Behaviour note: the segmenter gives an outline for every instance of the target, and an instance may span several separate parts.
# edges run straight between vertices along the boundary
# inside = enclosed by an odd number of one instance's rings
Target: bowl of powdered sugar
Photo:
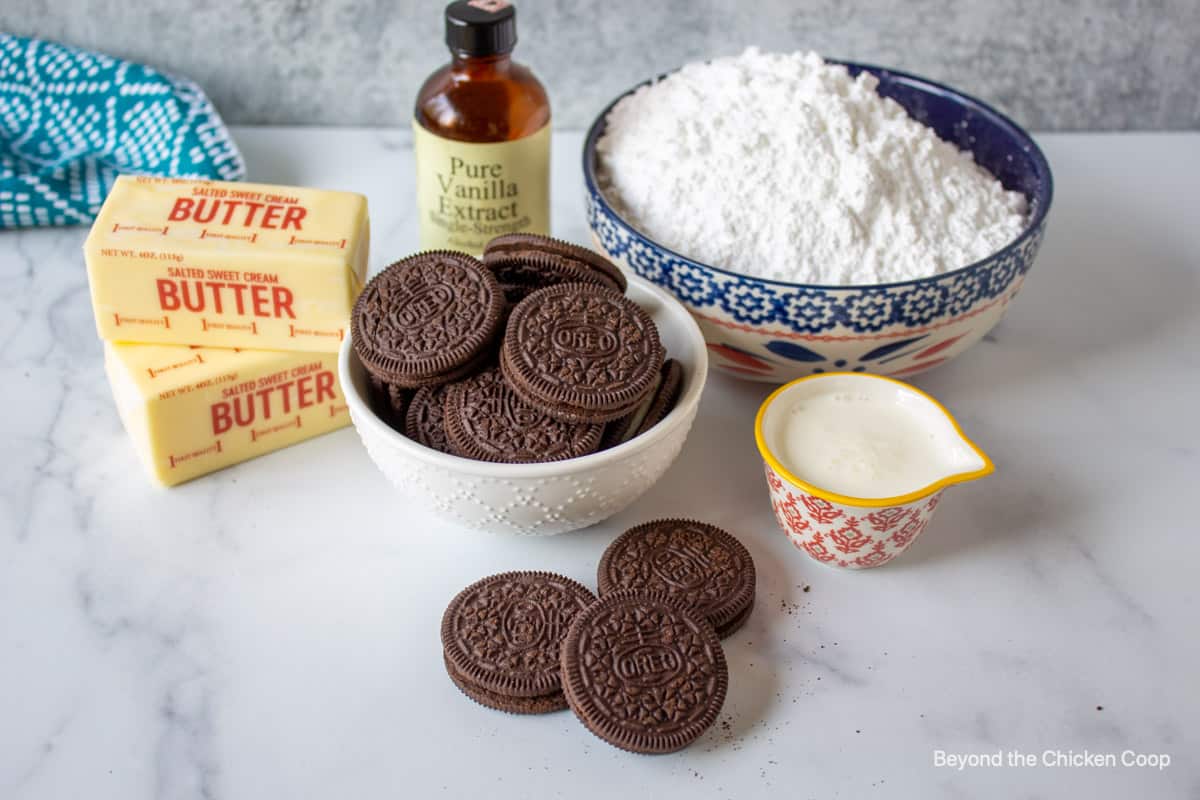
[[[589,131],[583,154],[588,216],[596,246],[623,267],[671,290],[698,319],[716,368],[769,383],[834,370],[908,376],[944,363],[976,343],[997,323],[1020,288],[1040,245],[1052,194],[1050,166],[1032,138],[1008,118],[974,98],[922,78],[873,66],[827,61],[812,53],[771,54],[751,49],[738,56],[697,63],[631,89],[602,112]]]

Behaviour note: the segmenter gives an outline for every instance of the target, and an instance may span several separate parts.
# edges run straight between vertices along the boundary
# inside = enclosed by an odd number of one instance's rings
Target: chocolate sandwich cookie
[[[667,359],[660,372],[659,379],[652,390],[634,411],[607,424],[603,435],[600,449],[607,449],[633,439],[652,428],[664,419],[675,406],[681,393],[683,374],[682,366],[674,359]]]
[[[407,437],[427,447],[445,453],[453,452],[448,442],[444,422],[444,400],[448,384],[439,386],[422,388],[417,390],[408,404],[405,417],[404,432]]]
[[[481,705],[496,710],[516,714],[538,714],[564,710],[568,705],[561,690],[544,695],[533,697],[511,697],[491,691],[472,683],[460,675],[449,661],[444,659],[448,675],[456,687],[466,696]]]
[[[657,379],[665,357],[655,322],[644,310],[615,290],[580,284],[565,284],[538,290],[521,301],[510,314],[501,348],[500,366],[512,389],[523,399],[561,420],[577,422],[607,422],[632,412],[646,396]]]
[[[482,579],[460,592],[447,607],[442,620],[441,637],[447,670],[453,682],[468,696],[486,706],[515,713],[539,713],[563,707],[559,652],[562,640],[575,617],[596,600],[593,594],[582,585],[565,577],[545,572],[509,572]]]
[[[750,603],[743,612],[733,619],[722,626],[714,629],[720,639],[724,639],[728,637],[739,630],[749,618],[753,611],[755,603],[753,598]]]
[[[520,256],[505,256],[491,259],[488,265],[495,275],[509,304],[514,305],[536,290],[554,285],[570,283],[588,284],[618,290],[617,285],[601,273],[583,266],[578,262],[551,254],[534,252]]]
[[[660,592],[680,602],[706,619],[723,637],[737,630],[749,615],[754,603],[756,578],[755,566],[749,552],[740,541],[716,526],[690,520],[666,519],[648,522],[629,529],[610,544],[602,556],[598,569],[598,588],[601,596],[627,589]]]
[[[451,451],[458,455],[478,460],[505,463],[528,463],[557,461],[589,454],[598,448],[603,429],[601,424],[566,422],[555,418],[517,396],[498,369],[493,368],[446,388],[444,404],[444,426]]]
[[[404,432],[404,424],[405,414],[412,396],[410,391],[384,382],[368,374],[367,377],[370,388],[369,395],[372,407],[376,414],[396,430]]]
[[[354,305],[351,321],[352,346],[369,374],[390,385],[412,389],[449,382],[467,376],[483,366],[490,355],[488,348],[498,333],[505,301],[493,273],[478,260],[460,252],[436,251],[420,253],[391,265],[369,282]]]
[[[506,234],[491,240],[485,248],[482,261],[492,269],[510,301],[515,303],[536,289],[562,283],[581,283],[594,284],[624,292],[627,284],[624,274],[605,257],[589,249],[548,237],[531,234]]]
[[[572,710],[589,730],[614,746],[637,753],[666,753],[684,748],[705,732],[716,720],[725,699],[728,682],[727,665],[719,640],[710,624],[665,594],[624,589],[605,596],[576,616],[563,642],[561,653],[563,692]]]

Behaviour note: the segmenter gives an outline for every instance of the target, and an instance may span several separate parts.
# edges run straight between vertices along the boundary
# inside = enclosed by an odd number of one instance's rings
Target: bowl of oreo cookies
[[[641,278],[628,278],[605,258],[585,248],[541,236],[514,233],[490,241],[481,259],[453,251],[421,252],[388,266],[367,284],[353,309],[350,334],[339,356],[340,377],[355,428],[373,461],[409,502],[468,528],[528,535],[553,535],[594,524],[624,509],[657,481],[678,455],[694,420],[709,367],[701,330],[677,300]]]

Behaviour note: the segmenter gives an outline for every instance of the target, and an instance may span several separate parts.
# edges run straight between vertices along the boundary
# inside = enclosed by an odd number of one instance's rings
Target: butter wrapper
[[[337,377],[337,354],[243,350],[116,343],[105,342],[105,365],[120,417],[151,478],[167,487],[348,425],[350,416]]]
[[[369,227],[366,198],[358,194],[307,188],[121,175],[101,209],[84,246],[96,326],[102,340],[335,353],[348,331],[350,312],[367,274]]]

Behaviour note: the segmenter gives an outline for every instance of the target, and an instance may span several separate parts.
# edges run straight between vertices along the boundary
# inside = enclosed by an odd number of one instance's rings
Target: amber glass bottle
[[[446,40],[453,60],[427,78],[417,97],[413,123],[421,249],[453,249],[479,254],[488,240],[500,234],[518,232],[549,233],[549,178],[550,108],[545,89],[529,69],[513,62],[510,55],[516,43],[515,8],[504,0],[458,0],[445,8]]]

